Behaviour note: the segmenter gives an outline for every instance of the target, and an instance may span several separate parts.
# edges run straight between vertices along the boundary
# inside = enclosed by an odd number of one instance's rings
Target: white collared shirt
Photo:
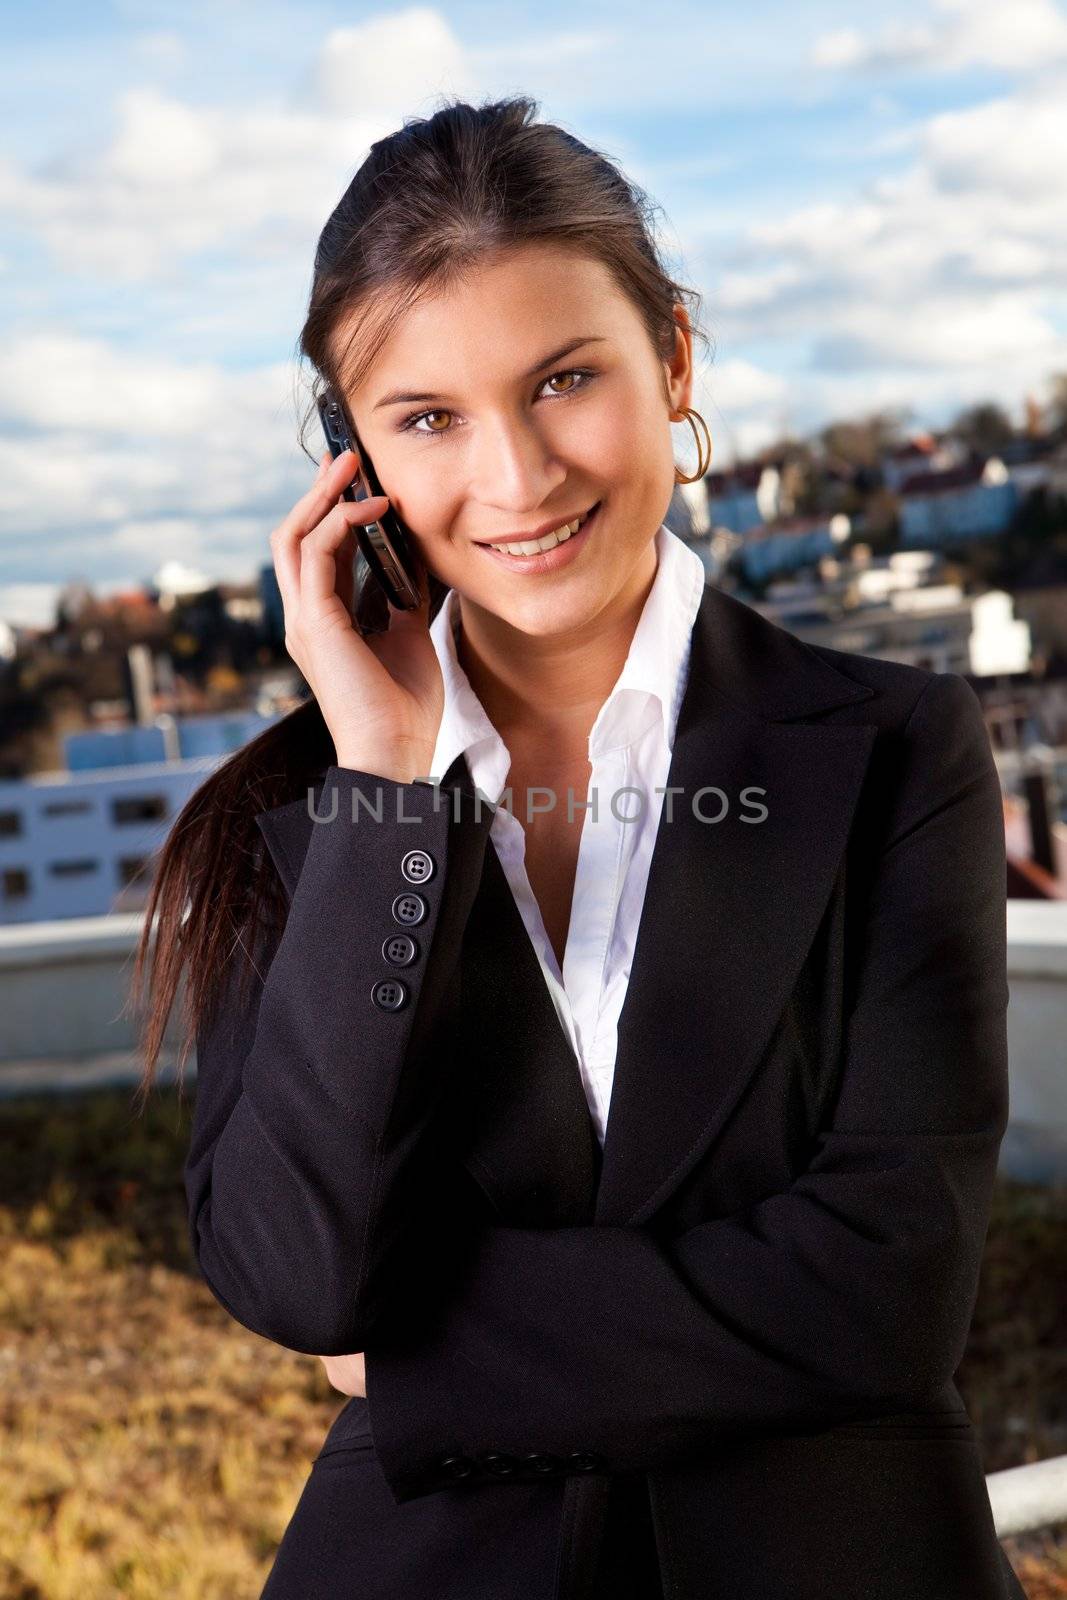
[[[499,805],[511,763],[510,753],[482,707],[458,658],[456,640],[460,614],[455,590],[449,592],[430,628],[444,678],[444,709],[429,776],[439,782],[461,751],[465,752],[475,787],[497,808],[489,833],[540,964],[559,1019],[575,1051],[593,1124],[603,1146],[616,1057],[617,1034],[658,825],[671,756],[678,712],[687,679],[692,629],[705,585],[705,570],[698,555],[663,523],[655,535],[657,570],[621,674],[594,721],[587,746],[591,767],[562,973],[525,870],[524,797],[512,795],[509,802],[519,815]],[[567,795],[559,795],[555,804],[566,807]]]

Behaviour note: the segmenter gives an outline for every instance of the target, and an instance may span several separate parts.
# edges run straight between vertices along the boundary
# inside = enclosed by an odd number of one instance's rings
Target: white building
[[[25,779],[0,781],[0,926],[135,911],[144,907],[151,880],[151,862],[186,800],[218,764],[218,755],[174,761],[81,771],[37,774]]]

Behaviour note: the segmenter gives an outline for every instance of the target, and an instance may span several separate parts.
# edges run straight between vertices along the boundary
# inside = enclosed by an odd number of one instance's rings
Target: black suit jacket
[[[964,678],[806,645],[735,598],[707,586],[699,608],[668,782],[679,791],[657,837],[624,1008],[603,1159],[571,1052],[489,836],[493,807],[476,801],[462,756],[441,789],[329,766],[315,787],[318,822],[304,796],[256,819],[290,899],[283,937],[251,953],[260,976],[248,1007],[228,1003],[198,1038],[198,1095],[186,1173],[193,1248],[211,1291],[239,1322],[286,1347],[318,1355],[365,1351],[368,1393],[342,1408],[310,1475],[349,1473],[341,1505],[352,1569],[336,1570],[337,1593],[424,1600],[510,1594],[541,1600],[586,1593],[611,1481],[625,1473],[648,1484],[664,1592],[671,1599],[995,1600],[1023,1594],[996,1540],[975,1433],[953,1380],[969,1331],[1007,1102],[1005,863],[1000,787],[978,700]],[[398,933],[416,941],[410,965],[391,964]],[[430,857],[431,876],[401,871],[411,850]],[[424,920],[409,922],[412,893],[423,898]],[[383,813],[351,812],[355,792]],[[321,1551],[332,1535],[304,1527]]]

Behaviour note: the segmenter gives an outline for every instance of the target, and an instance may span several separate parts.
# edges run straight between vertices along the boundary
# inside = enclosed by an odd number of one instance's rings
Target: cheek
[[[575,459],[577,469],[593,485],[602,486],[607,494],[624,490],[633,473],[635,442],[625,426],[615,427],[598,422],[581,452]]]
[[[591,411],[583,433],[582,461],[592,475],[607,486],[613,485],[629,494],[641,494],[644,485],[662,474],[665,432],[660,417],[650,404],[648,395],[637,385],[621,385],[611,391],[610,402]],[[670,440],[666,435],[666,448],[669,454]]]
[[[448,531],[461,513],[462,501],[448,488],[448,474],[444,470],[428,471],[420,465],[417,469],[409,467],[404,474],[404,491],[391,495],[391,504],[405,526],[412,532],[419,551],[432,565],[436,555],[449,548]]]

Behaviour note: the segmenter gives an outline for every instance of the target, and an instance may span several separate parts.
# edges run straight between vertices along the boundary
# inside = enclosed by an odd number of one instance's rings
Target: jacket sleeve
[[[553,1456],[564,1473],[597,1464],[609,1472],[654,1469],[700,1454],[731,1430],[811,1428],[933,1404],[962,1359],[973,1309],[1001,1138],[1007,1122],[1005,849],[1000,785],[977,697],[962,676],[942,673],[926,682],[899,737],[900,763],[855,937],[863,942],[845,1018],[839,1091],[810,1163],[789,1187],[744,1210],[664,1237],[642,1228],[593,1225],[554,1230],[481,1226],[444,1295],[427,1305],[407,1336],[373,1341],[365,1353],[368,1408],[379,1459],[398,1503],[447,1486],[455,1474],[472,1484],[495,1478],[483,1453]]]
[[[385,1271],[407,1229],[408,1200],[429,1131],[449,1078],[461,935],[478,886],[493,808],[424,781],[402,784],[350,768],[330,767],[319,804],[308,845],[281,933],[232,958],[221,1003],[197,1031],[197,1093],[184,1174],[192,1249],[202,1275],[218,1301],[244,1326],[293,1350],[320,1355],[361,1351],[375,1323]],[[395,897],[415,890],[428,904],[425,919],[415,925],[398,924],[392,913]],[[400,1009],[381,1009],[371,997],[376,983],[399,978],[409,992]],[[408,932],[418,953],[408,966],[389,965],[383,947],[388,938]],[[434,868],[416,887],[400,869],[412,849],[427,852]],[[255,970],[249,999],[238,999],[237,961],[251,961]]]

